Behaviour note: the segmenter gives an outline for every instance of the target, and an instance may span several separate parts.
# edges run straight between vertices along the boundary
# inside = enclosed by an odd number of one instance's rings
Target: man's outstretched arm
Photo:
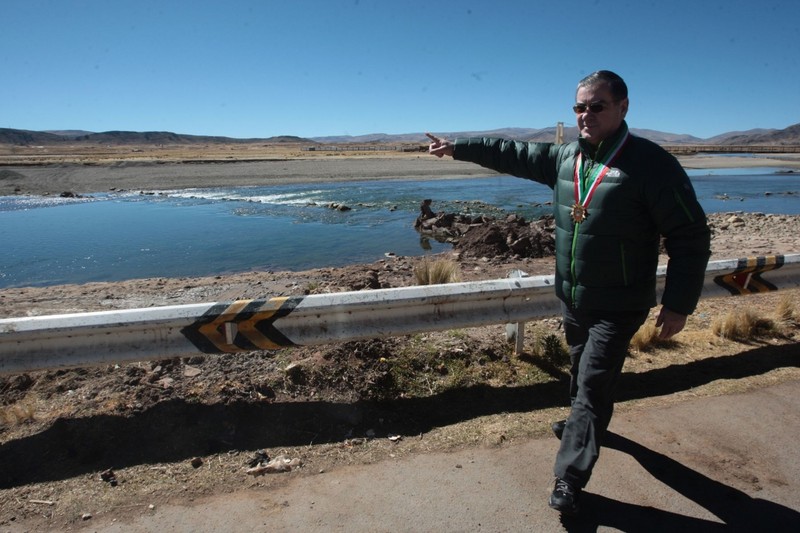
[[[452,157],[454,152],[453,143],[445,139],[436,136],[426,132],[426,136],[432,141],[429,147],[429,153],[440,158],[445,155]]]

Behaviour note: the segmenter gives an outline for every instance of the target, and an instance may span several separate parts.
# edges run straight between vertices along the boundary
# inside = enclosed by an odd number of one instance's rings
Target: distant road
[[[800,153],[800,145],[789,146],[779,145],[682,145],[669,145],[665,144],[661,146],[674,155],[681,155],[703,153],[750,153],[765,154],[788,153]]]

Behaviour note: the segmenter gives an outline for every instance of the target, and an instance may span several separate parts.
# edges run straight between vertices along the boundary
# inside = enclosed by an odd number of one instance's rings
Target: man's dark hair
[[[621,77],[615,73],[607,70],[599,70],[585,77],[578,83],[578,87],[589,87],[604,83],[608,84],[611,93],[615,100],[619,101],[628,97],[628,92],[627,85]]]

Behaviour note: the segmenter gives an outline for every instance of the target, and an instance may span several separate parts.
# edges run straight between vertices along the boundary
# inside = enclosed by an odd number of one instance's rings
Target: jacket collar
[[[627,123],[623,120],[622,124],[614,134],[604,140],[597,146],[591,145],[587,140],[582,137],[579,137],[578,141],[581,151],[587,157],[593,160],[602,160],[612,147],[616,146],[618,140],[623,137],[628,133],[628,128]]]

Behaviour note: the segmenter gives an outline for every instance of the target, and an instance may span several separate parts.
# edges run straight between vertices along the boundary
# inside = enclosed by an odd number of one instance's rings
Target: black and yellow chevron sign
[[[784,263],[784,256],[778,255],[776,256],[766,256],[752,257],[739,259],[737,267],[731,272],[714,277],[714,283],[727,290],[733,295],[741,295],[774,291],[778,289],[775,285],[761,278],[762,273],[780,268]]]
[[[293,342],[282,334],[274,325],[275,321],[290,314],[305,297],[280,297],[267,300],[245,300],[215,304],[194,323],[181,329],[181,333],[203,353],[231,353],[241,351],[264,349],[263,350],[294,346]]]

